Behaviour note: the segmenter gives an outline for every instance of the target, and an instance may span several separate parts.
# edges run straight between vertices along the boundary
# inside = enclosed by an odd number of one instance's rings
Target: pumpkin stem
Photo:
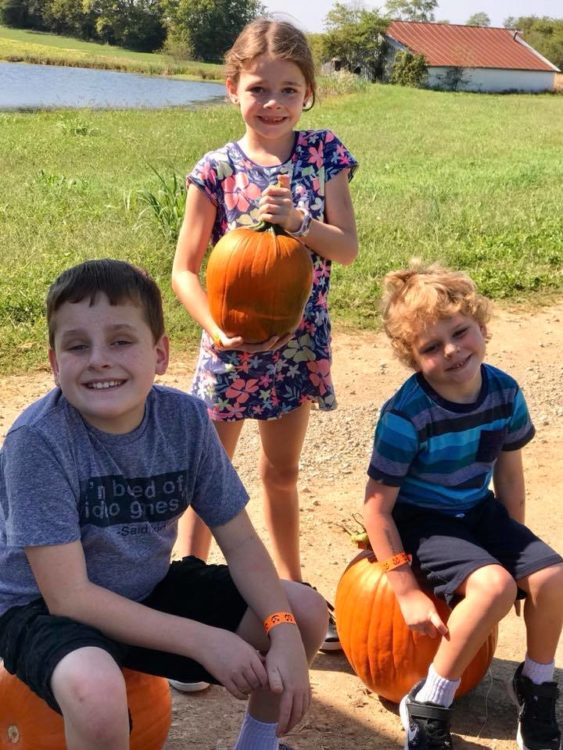
[[[275,235],[286,235],[285,230],[279,225],[264,221],[262,221],[257,224],[249,227],[252,231],[258,232],[262,232],[271,231]]]

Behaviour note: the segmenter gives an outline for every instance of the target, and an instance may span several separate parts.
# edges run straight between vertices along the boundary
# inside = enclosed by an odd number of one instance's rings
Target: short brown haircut
[[[258,18],[245,26],[237,38],[233,46],[227,52],[225,56],[225,73],[227,78],[237,83],[242,69],[246,68],[258,57],[264,54],[269,54],[277,58],[291,62],[299,67],[312,94],[311,100],[304,109],[310,109],[314,106],[316,91],[315,64],[305,34],[289,22],[273,20],[266,18]]]
[[[416,337],[428,326],[459,313],[475,320],[481,327],[485,327],[491,316],[491,305],[488,299],[478,293],[475,284],[471,278],[463,272],[450,270],[438,264],[424,265],[419,260],[412,260],[409,268],[388,273],[384,278],[382,303],[384,328],[390,340],[394,351],[398,358],[409,367],[414,368],[413,344]]]
[[[49,288],[46,301],[46,308],[49,342],[49,347],[54,348],[55,332],[56,327],[55,314],[64,303],[77,303],[89,298],[90,307],[95,304],[97,296],[101,293],[106,295],[111,305],[117,305],[127,302],[133,303],[142,309],[144,319],[151,330],[155,344],[165,333],[161,293],[157,284],[145,271],[124,261],[109,259],[102,259],[83,262],[62,272]]]

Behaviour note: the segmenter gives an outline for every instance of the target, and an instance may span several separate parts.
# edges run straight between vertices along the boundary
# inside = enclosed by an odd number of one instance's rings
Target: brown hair
[[[311,100],[304,109],[308,110],[312,108],[315,102],[316,91],[315,64],[305,34],[289,22],[273,20],[266,18],[258,18],[245,26],[230,49],[225,55],[225,73],[227,78],[237,83],[241,70],[250,64],[260,55],[269,54],[277,58],[291,62],[298,66],[304,76],[307,86],[311,91]]]
[[[108,259],[84,261],[62,272],[49,288],[46,301],[46,308],[49,342],[49,347],[54,348],[54,343],[56,326],[55,313],[65,303],[77,303],[89,297],[90,307],[95,304],[97,296],[101,293],[106,295],[111,305],[115,305],[130,302],[142,308],[143,316],[151,330],[155,344],[165,333],[161,294],[156,282],[143,270],[123,261]]]
[[[474,319],[480,326],[485,327],[491,315],[491,305],[488,299],[478,293],[475,284],[469,276],[462,272],[450,270],[437,264],[425,266],[418,260],[412,260],[409,268],[388,273],[385,277],[383,284],[384,288],[382,300],[384,327],[396,355],[403,363],[414,368],[413,345],[414,340],[427,326],[458,313]]]

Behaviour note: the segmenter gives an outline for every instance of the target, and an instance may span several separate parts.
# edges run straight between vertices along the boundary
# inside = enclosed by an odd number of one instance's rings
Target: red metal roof
[[[414,53],[423,55],[429,66],[452,66],[468,68],[487,68],[544,71],[557,72],[557,67],[545,60],[528,46],[522,42],[522,38],[517,31],[503,28],[494,28],[445,24],[415,22],[393,21],[389,26],[386,33]]]

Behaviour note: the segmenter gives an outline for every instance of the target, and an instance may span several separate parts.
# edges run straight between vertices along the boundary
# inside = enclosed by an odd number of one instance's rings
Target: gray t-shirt
[[[90,581],[135,601],[143,600],[166,574],[177,531],[177,520],[189,504],[210,528],[227,523],[244,508],[249,498],[221,445],[202,401],[168,387],[154,386],[148,396],[143,422],[132,432],[119,435],[105,433],[89,425],[57,388],[25,410],[10,429],[0,452],[0,615],[12,606],[24,604],[41,596],[23,550],[27,546],[56,545],[82,540]]]

